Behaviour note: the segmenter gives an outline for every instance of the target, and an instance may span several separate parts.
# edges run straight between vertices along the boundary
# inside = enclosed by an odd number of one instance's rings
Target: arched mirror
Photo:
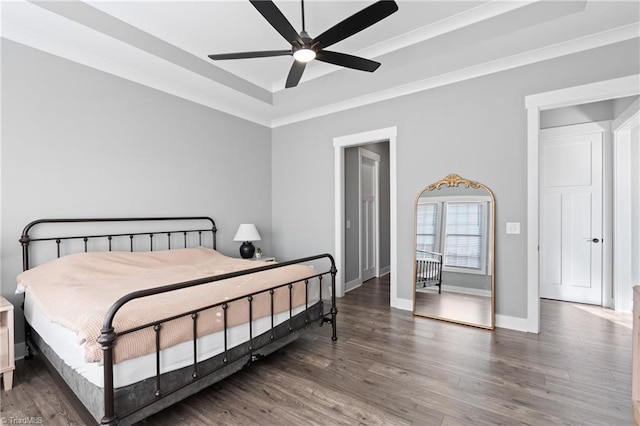
[[[418,194],[415,205],[414,315],[432,318],[489,329],[494,329],[494,312],[495,300],[494,281],[495,201],[492,191],[481,183],[465,179],[455,174],[450,174],[443,179],[427,186]]]

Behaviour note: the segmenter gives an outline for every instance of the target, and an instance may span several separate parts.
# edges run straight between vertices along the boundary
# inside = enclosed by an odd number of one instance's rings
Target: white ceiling
[[[509,1],[417,1],[397,0],[399,11],[384,20],[333,46],[331,50],[362,56],[383,63],[375,73],[356,71],[314,61],[308,65],[298,86],[284,90],[284,82],[293,60],[290,56],[213,62],[207,54],[246,51],[287,49],[291,46],[278,34],[247,0],[219,1],[98,1],[30,2],[22,1],[1,1],[2,37],[7,38],[258,123],[273,127],[494,72],[631,39],[640,37],[640,1],[535,0]],[[306,0],[305,5],[306,31],[313,37],[367,6],[374,1]],[[297,30],[301,29],[300,1],[276,0],[276,4]]]

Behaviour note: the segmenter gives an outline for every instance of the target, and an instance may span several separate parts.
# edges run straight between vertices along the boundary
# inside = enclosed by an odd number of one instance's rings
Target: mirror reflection
[[[495,202],[492,192],[483,184],[452,174],[443,179],[428,186],[417,196],[415,210],[414,314],[422,316],[490,329],[494,329],[494,240]]]

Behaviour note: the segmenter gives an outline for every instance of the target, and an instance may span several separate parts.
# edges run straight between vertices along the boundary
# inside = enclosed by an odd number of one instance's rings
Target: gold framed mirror
[[[443,179],[424,187],[417,196],[415,203],[414,245],[415,249],[413,311],[414,315],[494,330],[495,317],[495,200],[492,191],[482,183],[463,178],[456,174],[450,174]]]

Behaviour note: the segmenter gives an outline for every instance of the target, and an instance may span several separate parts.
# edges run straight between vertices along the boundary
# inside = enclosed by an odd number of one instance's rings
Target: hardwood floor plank
[[[472,402],[478,398],[477,402],[481,402],[492,409],[502,412],[505,408],[509,410],[514,419],[535,424],[564,424],[569,417],[573,423],[589,425],[620,424],[624,419],[616,418],[614,410],[609,409],[607,414],[603,415],[590,404],[582,404],[570,398],[563,399],[557,394],[545,390],[538,391],[541,387],[534,384],[524,383],[520,385],[507,381],[505,386],[497,386],[493,384],[479,381],[469,378],[462,378],[460,386],[470,397]]]
[[[459,416],[466,411],[469,419],[476,416],[494,424],[503,424],[510,421],[517,420],[524,421],[536,418],[540,413],[527,407],[526,404],[507,405],[514,394],[503,386],[463,376],[457,382],[448,382],[433,380],[421,375],[396,369],[386,369],[385,372],[393,374],[389,378],[399,381],[403,381],[406,388],[412,390],[414,395],[425,397],[430,401],[441,400],[450,410],[453,405],[454,410],[445,413],[449,415]],[[549,416],[545,413],[543,419],[545,423],[557,423],[559,419]],[[485,392],[486,389],[499,390],[504,390],[503,395],[492,394]],[[469,386],[466,382],[473,382],[475,387]]]
[[[284,380],[292,385],[280,389],[282,393],[295,401],[302,397],[305,405],[314,407],[321,417],[325,424],[339,418],[346,424],[388,424],[407,425],[409,422],[391,416],[381,407],[371,405],[359,397],[355,398],[353,393],[347,391],[343,388],[339,389],[324,389],[318,391],[317,381],[305,379],[300,379],[299,375],[279,371],[268,366],[261,370],[270,383],[280,383]]]

